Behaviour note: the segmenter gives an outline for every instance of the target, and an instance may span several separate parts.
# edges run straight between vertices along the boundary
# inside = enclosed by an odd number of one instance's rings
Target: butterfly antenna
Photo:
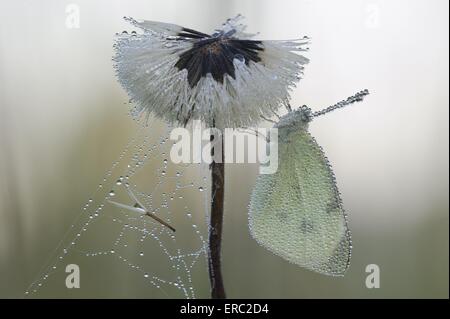
[[[266,116],[260,115],[261,118],[266,121],[276,124],[277,122],[271,119],[264,117]]]
[[[273,110],[270,111],[279,119],[281,119],[280,115],[279,115]]]
[[[359,92],[354,95],[349,97],[345,100],[343,100],[337,103],[322,110],[312,113],[313,117],[317,117],[325,114],[335,110],[354,103],[363,101],[364,97],[369,94],[369,92],[366,88],[365,90]]]
[[[284,105],[289,113],[290,112],[292,111],[292,107],[289,102],[285,103]]]

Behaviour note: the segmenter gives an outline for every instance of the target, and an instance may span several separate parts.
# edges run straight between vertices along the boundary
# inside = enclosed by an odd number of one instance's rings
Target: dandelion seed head
[[[247,26],[239,22],[244,18],[240,15],[229,19],[211,34],[208,34],[173,24],[149,21],[138,21],[131,18],[124,18],[141,31],[132,33],[118,33],[115,45],[114,64],[119,81],[134,102],[133,115],[138,116],[151,114],[174,124],[186,126],[191,120],[201,120],[208,124],[219,128],[230,127],[242,127],[255,125],[261,120],[261,116],[270,116],[282,105],[288,103],[290,91],[301,77],[304,66],[309,60],[298,53],[310,39],[304,38],[298,40],[280,41],[253,40],[254,35],[243,32]]]

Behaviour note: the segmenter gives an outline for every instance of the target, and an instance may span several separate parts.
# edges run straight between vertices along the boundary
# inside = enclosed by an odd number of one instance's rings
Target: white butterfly
[[[275,126],[278,130],[278,137],[279,165],[276,174],[261,174],[257,179],[251,198],[249,213],[249,224],[251,233],[257,242],[272,252],[291,262],[306,268],[326,275],[343,276],[349,265],[352,247],[351,237],[346,216],[335,180],[333,171],[322,149],[308,131],[308,124],[313,118],[357,101],[361,101],[368,92],[366,89],[347,99],[319,112],[313,113],[308,107],[304,106],[283,116]]]

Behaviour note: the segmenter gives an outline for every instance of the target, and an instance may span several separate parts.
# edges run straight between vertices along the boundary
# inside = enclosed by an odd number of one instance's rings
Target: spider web
[[[169,159],[170,149],[174,142],[168,138],[170,127],[165,127],[161,136],[152,133],[153,129],[142,126],[107,172],[91,198],[82,206],[81,211],[36,279],[28,288],[24,295],[31,297],[97,297],[107,295],[129,297],[128,291],[139,294],[134,297],[157,298],[197,298],[196,285],[200,285],[207,280],[207,225],[204,218],[208,216],[208,199],[209,175],[208,166],[204,164],[173,164]],[[110,200],[132,206],[136,203],[129,194],[129,189],[147,210],[177,229],[173,232],[150,217],[111,204]],[[67,289],[65,281],[69,273],[65,271],[68,264],[77,264],[80,270],[80,289]],[[151,125],[161,125],[156,121],[150,119]]]

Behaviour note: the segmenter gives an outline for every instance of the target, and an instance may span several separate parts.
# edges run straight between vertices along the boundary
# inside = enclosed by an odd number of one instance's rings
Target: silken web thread
[[[193,177],[190,170],[194,164],[172,164],[169,158],[170,146],[174,143],[168,139],[169,126],[163,135],[155,138],[150,129],[152,118],[130,141],[108,171],[92,196],[83,207],[36,280],[26,290],[25,295],[39,297],[39,293],[53,275],[58,272],[64,272],[67,256],[73,254],[79,257],[96,259],[102,257],[110,257],[112,262],[124,263],[128,269],[139,276],[152,287],[161,291],[167,297],[196,298],[195,286],[191,274],[195,267],[207,261],[207,241],[202,224],[208,217],[208,196],[205,190],[209,187],[208,166],[201,163],[199,182],[189,182],[185,180]],[[110,198],[116,200],[118,193],[126,193],[123,187],[129,187],[145,206],[160,217],[171,223],[176,223],[177,232],[173,233],[147,216],[116,208],[107,202]],[[143,249],[139,251],[132,251],[136,243],[129,238],[135,237],[143,247],[147,243],[160,248],[158,259],[163,256],[170,267],[170,278],[164,278],[152,273],[152,264],[139,263],[134,261],[148,253]],[[110,242],[100,249],[90,249],[91,243],[80,246],[79,242],[90,232],[109,233],[108,222],[111,222],[120,229]],[[146,166],[156,164],[157,181],[145,190],[132,180],[138,179],[145,180],[145,176],[141,176]],[[202,209],[188,207],[190,203],[186,201],[183,194],[190,191],[189,196],[201,196]],[[192,240],[187,248],[184,239],[178,239],[179,232],[184,230]],[[175,183],[174,189],[157,194],[160,189],[170,187],[170,181]],[[166,293],[167,286],[175,289],[180,295]],[[172,209],[171,204],[176,199],[184,203]],[[132,205],[131,198],[123,197],[127,204]],[[155,195],[159,197],[160,204],[154,205]],[[119,167],[125,165],[125,169],[120,173]],[[155,258],[152,263],[162,261]],[[205,277],[207,273],[206,267],[204,267]]]

